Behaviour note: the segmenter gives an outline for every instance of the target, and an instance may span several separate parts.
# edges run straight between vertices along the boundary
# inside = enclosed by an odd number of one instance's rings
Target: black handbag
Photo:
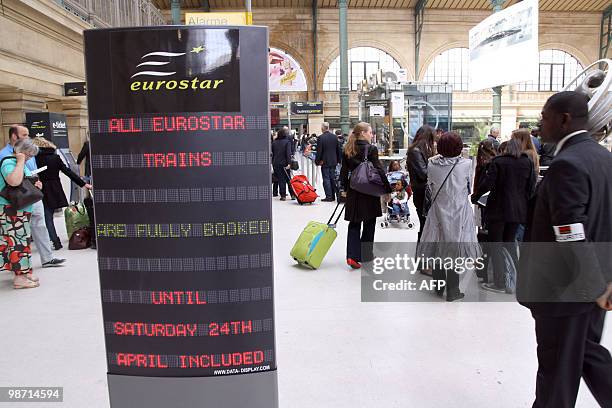
[[[431,207],[436,200],[442,189],[445,184],[453,171],[459,160],[456,161],[447,175],[437,192],[435,196],[432,201],[432,193],[431,188],[429,184],[426,185],[425,192],[423,208],[423,214],[422,212],[423,217],[427,217],[429,211]]]
[[[293,156],[291,159],[290,166],[290,170],[295,171],[299,170],[299,165],[298,161],[295,160]]]
[[[38,181],[38,177],[32,176],[28,177],[24,176],[21,184],[17,186],[10,186],[6,181],[6,180],[0,171],[0,174],[5,183],[5,187],[0,192],[0,196],[6,199],[15,210],[20,210],[43,199],[43,192],[33,184]],[[13,155],[0,160],[0,169],[3,162],[8,159],[16,159]]]

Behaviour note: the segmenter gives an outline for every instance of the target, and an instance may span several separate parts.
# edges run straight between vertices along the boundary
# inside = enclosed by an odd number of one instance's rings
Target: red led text
[[[208,167],[212,165],[212,156],[210,152],[191,152],[187,153],[145,153],[143,155],[149,168],[177,168],[200,167]]]
[[[252,333],[252,321],[239,321],[220,323],[209,323],[209,336],[234,335]]]
[[[151,293],[152,297],[152,303],[156,305],[202,305],[207,304],[204,294],[196,291],[154,291]]]

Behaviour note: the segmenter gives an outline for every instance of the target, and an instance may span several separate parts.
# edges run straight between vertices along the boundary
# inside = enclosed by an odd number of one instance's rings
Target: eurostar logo
[[[205,50],[204,46],[197,46],[199,47],[194,47],[191,51],[191,53],[199,54],[201,52],[205,51]]]
[[[216,89],[225,81],[217,79],[208,79],[202,80],[197,77],[192,77],[188,79],[147,81],[133,81],[130,85],[130,90],[134,92],[144,91],[177,90],[197,90]],[[146,60],[136,66],[141,70],[132,75],[131,79],[141,76],[168,77],[175,75],[177,71],[166,68],[176,59],[185,57],[188,53],[181,52],[154,51],[143,55],[140,60]],[[205,53],[206,49],[204,45],[200,45],[192,48],[188,54],[195,54],[195,58],[199,58],[201,53]],[[155,56],[155,60],[150,59]]]

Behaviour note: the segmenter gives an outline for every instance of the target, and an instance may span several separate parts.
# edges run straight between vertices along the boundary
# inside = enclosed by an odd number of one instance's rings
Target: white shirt
[[[580,130],[575,132],[574,132],[566,136],[558,142],[554,155],[555,157],[559,153],[566,142],[571,138],[575,136],[580,134],[587,133],[587,130]]]

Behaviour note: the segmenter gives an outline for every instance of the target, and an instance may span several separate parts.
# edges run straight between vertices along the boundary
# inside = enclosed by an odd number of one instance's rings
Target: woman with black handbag
[[[38,154],[38,147],[34,145],[31,139],[27,138],[18,140],[14,145],[14,156],[9,156],[2,160],[0,167],[0,247],[4,260],[2,269],[14,272],[13,288],[18,289],[35,288],[39,286],[39,279],[33,275],[30,244],[31,240],[30,224],[33,201],[20,208],[16,208],[15,203],[11,203],[8,198],[21,200],[32,201],[27,197],[23,196],[23,191],[15,196],[13,187],[18,187],[27,182],[32,189],[31,179],[26,180],[27,177],[33,177],[30,171],[25,165],[26,161]],[[34,181],[33,185],[40,190],[43,184],[39,181]]]
[[[390,194],[391,188],[378,157],[378,152],[375,146],[371,145],[372,130],[369,124],[361,122],[355,126],[344,149],[340,174],[341,183],[347,190],[345,220],[349,222],[347,240],[347,264],[354,269],[359,269],[362,261],[371,261],[372,253],[362,253],[362,245],[366,243],[370,248],[373,244],[376,225],[376,218],[382,215],[380,200],[380,196],[370,195],[357,191],[350,186],[349,173],[355,171],[361,164],[367,160],[379,171],[384,191]]]

